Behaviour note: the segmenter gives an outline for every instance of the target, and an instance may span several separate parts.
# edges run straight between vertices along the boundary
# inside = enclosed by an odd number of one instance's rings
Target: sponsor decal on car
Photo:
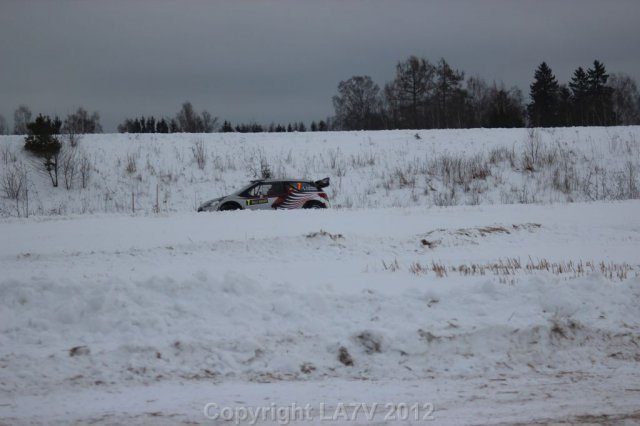
[[[315,200],[319,201],[324,204],[323,200],[318,196],[319,192],[307,192],[303,193],[297,192],[292,192],[285,197],[280,203],[274,203],[274,208],[285,209],[295,209],[302,208],[306,202]]]
[[[268,199],[266,198],[262,199],[254,199],[246,200],[246,206],[255,205],[268,203]]]

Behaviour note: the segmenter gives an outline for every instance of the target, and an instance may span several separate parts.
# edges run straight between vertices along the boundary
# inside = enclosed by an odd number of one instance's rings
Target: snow
[[[113,215],[15,219],[0,221],[0,233],[9,243],[0,246],[0,260],[3,276],[0,285],[1,392],[0,416],[10,422],[52,422],[87,421],[129,423],[188,421],[208,422],[202,411],[208,401],[237,407],[310,403],[318,414],[321,402],[335,411],[338,403],[433,403],[435,420],[444,423],[486,423],[568,418],[588,414],[630,414],[637,408],[637,384],[640,264],[637,248],[640,237],[640,201],[593,203],[317,211],[188,213],[149,217]],[[630,269],[626,278],[609,277],[598,269],[580,274],[519,270],[509,275],[464,275],[450,270],[446,277],[409,271],[411,263],[486,264],[515,257],[529,263],[529,257],[554,262],[628,263]],[[343,366],[338,360],[339,347],[346,347],[355,365]],[[438,237],[441,244],[429,249],[420,242],[426,235]],[[478,231],[490,227],[507,229],[510,233]],[[383,268],[396,260],[399,267],[396,271]]]
[[[33,216],[117,213],[151,214],[159,209],[162,213],[192,212],[204,201],[231,193],[261,174],[262,166],[267,164],[273,176],[318,179],[330,176],[332,184],[327,189],[332,205],[338,208],[364,208],[562,202],[640,198],[640,126],[605,128],[513,129],[492,129],[356,132],[332,132],[265,134],[111,134],[82,136],[75,152],[76,166],[67,191],[62,169],[59,189],[52,189],[49,177],[37,172],[32,159],[23,151],[24,139],[18,136],[0,136],[0,178],[15,167],[27,171],[28,209],[25,196],[18,202],[0,196],[0,216]],[[91,165],[84,189],[79,169],[82,157]],[[199,169],[194,152],[201,142],[206,158],[203,169]],[[534,171],[527,170],[525,158],[535,153]],[[474,179],[473,166],[488,176]],[[456,164],[462,164],[467,173],[457,174]]]
[[[606,166],[605,200],[573,202],[586,193],[577,187],[567,193],[542,187],[555,166],[527,173],[496,162],[476,204],[461,187],[453,206],[437,206],[433,199],[448,187],[436,174],[422,173],[412,189],[395,181],[385,186],[398,163],[405,172],[414,157],[452,153],[466,158],[508,144],[523,144],[527,136],[523,130],[486,130],[419,132],[363,132],[322,134],[274,135],[203,135],[211,154],[226,157],[237,168],[200,170],[188,157],[194,135],[87,135],[80,144],[101,166],[87,188],[49,190],[46,179],[32,176],[29,218],[18,217],[10,200],[3,200],[0,222],[0,424],[215,424],[252,423],[242,412],[309,405],[310,417],[291,422],[301,424],[349,423],[482,424],[572,422],[637,422],[640,369],[640,200],[624,200],[617,187],[625,167],[639,163],[635,128],[552,129],[541,133],[547,144],[559,142],[574,150],[576,175],[584,175],[594,163]],[[327,153],[339,149],[345,165],[341,189],[333,194],[333,210],[194,213],[194,193],[215,197],[249,179],[246,153],[256,149],[277,166],[281,154],[285,174],[305,173],[314,179],[330,175],[334,186],[340,181]],[[116,163],[134,150],[156,168],[175,171],[165,190],[171,194],[158,215],[152,212],[156,189],[146,195],[143,186],[155,186],[157,176],[146,167],[133,179]],[[134,214],[102,202],[105,188],[127,195],[133,181],[140,182],[136,194],[141,206]],[[539,187],[534,204],[516,204],[499,194],[522,179],[529,189]],[[205,406],[214,403],[218,409],[227,408],[238,415],[229,421],[205,417]],[[607,140],[592,157],[581,141]],[[367,153],[376,158],[372,165],[350,160]],[[401,418],[399,409],[405,403],[418,418]],[[288,417],[267,417],[265,424],[287,423]],[[18,146],[20,138],[4,137],[9,146]],[[348,198],[365,201],[350,209]],[[370,419],[363,410],[374,408]]]

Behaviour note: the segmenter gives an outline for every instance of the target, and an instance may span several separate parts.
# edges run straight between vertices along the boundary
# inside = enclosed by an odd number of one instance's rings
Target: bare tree
[[[82,188],[85,189],[89,181],[90,175],[91,175],[92,167],[91,163],[89,159],[85,154],[80,158],[79,165],[79,173],[81,181]]]
[[[457,117],[457,124],[453,127],[461,127],[460,112],[460,108],[454,108],[456,105],[460,107],[464,105],[464,94],[462,90],[461,84],[464,79],[464,73],[457,70],[452,69],[445,59],[441,58],[436,67],[436,92],[438,108],[438,118],[437,127],[442,128],[447,128],[453,126],[454,121]]]
[[[100,123],[100,118],[98,112],[94,112],[93,114],[89,114],[88,111],[81,107],[80,106],[76,112],[68,115],[65,120],[62,128],[66,133],[75,135],[80,134],[85,134],[102,133],[102,127]]]
[[[635,81],[627,74],[617,73],[610,76],[608,84],[613,90],[613,108],[616,120],[619,124],[628,125],[633,125],[640,124],[640,95]]]
[[[204,110],[201,114],[202,120],[202,132],[206,133],[210,133],[216,130],[218,126],[218,118],[211,115],[208,111]]]
[[[217,127],[218,119],[214,117],[206,110],[200,114],[196,112],[190,102],[185,102],[182,106],[181,110],[177,113],[175,120],[180,131],[187,133],[209,133],[214,131]]]
[[[197,165],[199,169],[203,170],[206,166],[207,154],[206,148],[202,139],[197,139],[199,140],[194,141],[192,148],[192,152]]]
[[[394,113],[398,116],[404,127],[410,126],[416,128],[424,127],[423,125],[426,114],[426,107],[429,99],[435,87],[434,79],[436,68],[424,58],[420,59],[412,55],[408,60],[398,63],[396,67],[396,76],[393,82],[392,82],[385,87],[385,95],[387,98],[387,104],[392,105],[399,109]]]
[[[479,76],[469,77],[466,83],[467,100],[467,104],[469,108],[469,116],[468,118],[470,127],[482,127],[483,125],[484,117],[489,107],[490,99],[490,91],[486,82]]]
[[[21,105],[15,110],[14,115],[14,134],[19,135],[25,135],[28,133],[28,129],[27,124],[31,122],[32,114],[29,108],[25,105]]]
[[[77,145],[65,144],[62,148],[59,158],[60,166],[66,190],[72,189],[79,169],[79,161],[77,153]]]
[[[338,86],[338,95],[333,97],[333,103],[335,111],[335,117],[340,127],[345,130],[354,130],[377,129],[381,127],[381,99],[379,86],[372,81],[371,77],[367,76],[355,76],[345,81],[341,81]]]

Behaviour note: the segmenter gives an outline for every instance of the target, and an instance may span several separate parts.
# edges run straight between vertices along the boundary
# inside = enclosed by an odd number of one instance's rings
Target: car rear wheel
[[[302,207],[305,209],[320,209],[325,208],[327,207],[323,204],[317,201],[309,201]]]

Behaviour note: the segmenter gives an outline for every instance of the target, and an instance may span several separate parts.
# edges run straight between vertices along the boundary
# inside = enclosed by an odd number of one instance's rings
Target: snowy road
[[[206,403],[237,410],[310,404],[311,416],[297,423],[349,422],[355,404],[378,405],[372,419],[382,425],[394,419],[441,424],[490,424],[559,421],[638,422],[640,411],[640,201],[614,203],[272,212],[252,212],[135,217],[117,215],[29,219],[3,219],[0,226],[0,424],[58,423],[131,424],[219,424],[203,415]],[[388,412],[402,402],[414,410]],[[359,411],[355,421],[368,424],[364,411]],[[268,424],[283,420],[266,418]]]

